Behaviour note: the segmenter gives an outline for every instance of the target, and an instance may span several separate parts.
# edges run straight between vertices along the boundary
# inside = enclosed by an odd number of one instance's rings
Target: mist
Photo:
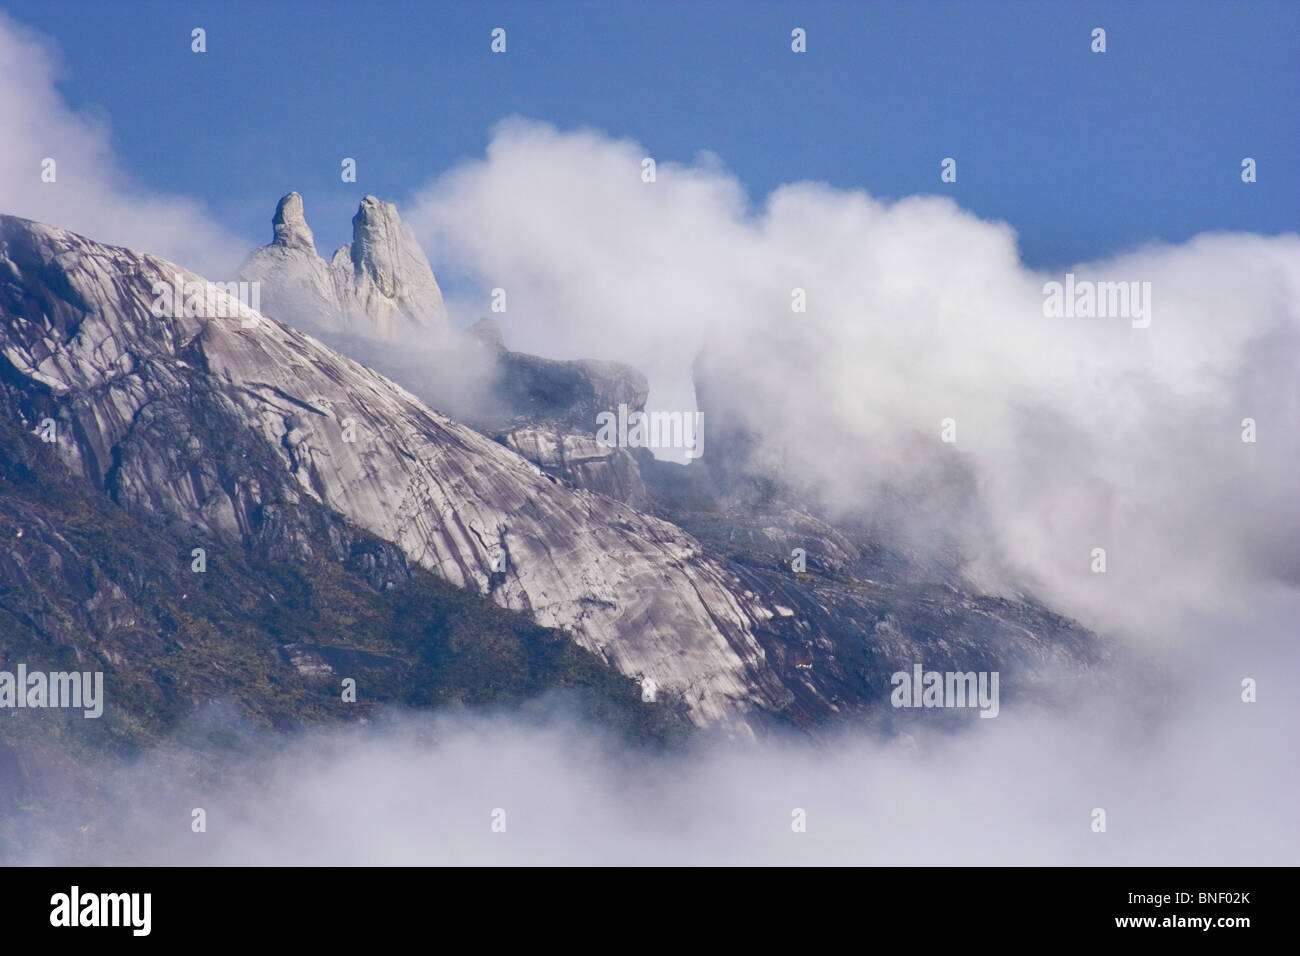
[[[61,54],[52,40],[15,22],[0,10],[0,130],[4,131],[4,148],[0,150],[0,211],[68,229],[102,241],[165,257],[214,280],[227,280],[250,250],[246,242],[215,221],[198,201],[183,196],[163,194],[140,185],[125,173],[113,149],[111,123],[103,113],[73,111],[55,86],[65,72]]]
[[[708,384],[704,462],[720,453],[719,431],[744,429],[749,468],[778,475],[800,504],[834,517],[863,518],[917,552],[957,556],[972,588],[1006,596],[1032,595],[1100,632],[1144,643],[1179,643],[1191,616],[1249,608],[1260,588],[1300,585],[1300,403],[1300,235],[1204,234],[1176,247],[1155,243],[1109,259],[1041,273],[1023,266],[1011,225],[979,219],[945,196],[914,196],[891,202],[817,183],[795,182],[752,198],[718,156],[703,152],[691,164],[660,162],[654,183],[641,180],[646,148],[633,141],[514,117],[495,126],[486,153],[438,175],[398,206],[422,240],[462,329],[487,313],[490,289],[506,289],[509,309],[498,315],[509,347],[549,357],[615,359],[648,375],[651,410],[696,411],[693,367]],[[219,278],[251,251],[186,198],[145,193],[120,174],[104,119],[75,114],[58,95],[58,53],[35,33],[0,19],[6,94],[0,96],[0,123],[10,134],[0,168],[0,205],[12,212],[162,255]],[[464,420],[491,419],[496,362],[471,350],[406,341],[397,346],[333,343],[409,381],[436,381],[437,406]],[[1068,273],[1081,280],[1150,283],[1147,320],[1045,316],[1044,287]],[[60,160],[59,182],[30,185],[46,155]],[[793,290],[802,290],[807,311],[792,312]],[[1106,551],[1106,574],[1093,571],[1098,548]]]
[[[1047,703],[1007,705],[996,720],[973,719],[957,730],[938,730],[924,711],[906,732],[885,736],[847,725],[822,737],[776,736],[748,745],[702,737],[683,750],[650,753],[567,716],[562,703],[527,714],[393,714],[368,726],[309,731],[288,738],[243,730],[229,715],[206,720],[240,739],[237,749],[215,759],[197,757],[180,739],[129,764],[98,768],[100,797],[60,801],[50,826],[61,835],[5,863],[206,865],[263,864],[483,865],[606,864],[914,865],[935,864],[1179,865],[1294,864],[1300,853],[1300,831],[1293,810],[1300,769],[1295,733],[1300,711],[1291,689],[1300,678],[1300,662],[1290,632],[1296,604],[1284,600],[1261,611],[1229,644],[1214,637],[1223,622],[1207,621],[1186,656],[1163,659],[1155,669],[1106,674],[1088,690]],[[1249,675],[1258,681],[1258,702],[1243,703],[1240,681]],[[205,810],[205,833],[191,830],[195,807]],[[1096,809],[1105,810],[1105,832],[1092,829]],[[794,832],[795,810],[803,810],[806,831]]]
[[[1178,643],[1192,615],[1249,607],[1259,587],[1300,584],[1300,378],[1300,236],[1202,235],[1180,246],[1150,245],[1107,260],[1039,273],[1022,265],[1011,225],[979,219],[945,196],[912,196],[893,203],[815,183],[793,183],[754,203],[717,157],[705,153],[690,165],[659,163],[655,182],[641,181],[644,146],[518,118],[497,125],[485,156],[441,175],[404,207],[441,275],[480,291],[448,299],[453,315],[474,313],[494,286],[507,289],[510,309],[500,317],[511,347],[553,356],[584,356],[628,362],[649,376],[651,408],[695,410],[692,366],[707,385],[706,449],[721,428],[739,427],[748,435],[750,468],[775,474],[807,504],[838,516],[865,515],[915,548],[959,552],[974,587],[1009,596],[1031,593],[1097,630],[1144,643]],[[1144,317],[1047,317],[1044,288],[1068,273],[1083,281],[1150,283]],[[1106,550],[1106,574],[1093,571],[1095,548]],[[807,311],[792,311],[797,289]]]
[[[486,153],[435,177],[398,206],[418,232],[460,327],[484,315],[491,288],[507,289],[506,344],[541,356],[625,361],[650,377],[652,409],[695,411],[694,368],[707,383],[706,458],[718,452],[714,428],[744,429],[748,467],[773,473],[802,501],[835,517],[864,518],[915,548],[957,553],[966,579],[984,592],[1034,596],[1118,642],[1111,668],[1053,701],[1005,702],[997,719],[937,728],[919,714],[901,735],[852,726],[743,744],[702,736],[684,751],[651,754],[574,720],[558,701],[545,718],[520,713],[391,715],[373,725],[269,735],[225,715],[203,717],[240,742],[211,766],[190,745],[193,727],[138,759],[80,768],[98,788],[54,803],[44,819],[10,814],[8,863],[887,864],[1291,864],[1300,856],[1296,817],[1300,594],[1300,235],[1210,234],[1046,272],[1024,266],[1013,226],[973,216],[947,195],[889,200],[803,181],[752,198],[716,155],[658,165],[654,183],[640,178],[648,148],[632,141],[515,118],[496,126]],[[4,210],[161,255],[221,279],[251,250],[190,199],[147,192],[121,174],[104,120],[73,113],[57,94],[58,53],[0,15],[0,205]],[[1080,280],[1150,283],[1149,326],[1120,317],[1047,317],[1043,288],[1070,273]],[[454,356],[436,368],[454,416],[483,415],[496,363],[467,364]],[[405,343],[407,365],[436,362],[438,343]],[[58,160],[58,181],[38,181],[45,157]],[[21,836],[39,829],[60,839],[30,845]],[[1244,679],[1258,681],[1258,702],[1242,701]],[[191,831],[193,808],[205,809],[206,832]],[[793,810],[806,811],[807,832],[792,831]],[[1092,830],[1095,808],[1106,810],[1106,832]],[[1096,573],[1094,549],[1106,549],[1106,573]],[[505,832],[493,832],[493,810],[505,810]]]

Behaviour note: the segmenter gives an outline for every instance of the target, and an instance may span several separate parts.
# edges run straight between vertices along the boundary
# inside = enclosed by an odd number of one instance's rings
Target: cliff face
[[[353,241],[337,250],[328,264],[318,255],[313,234],[306,223],[301,195],[292,192],[280,200],[273,218],[274,242],[256,251],[241,270],[241,279],[264,282],[267,297],[261,304],[265,311],[308,331],[359,334],[392,341],[414,333],[431,342],[445,337],[448,331],[446,310],[433,271],[410,227],[401,220],[394,206],[367,195],[353,218]]]
[[[747,735],[770,721],[812,727],[837,714],[871,714],[886,722],[903,718],[888,707],[890,673],[920,664],[939,670],[1000,670],[1004,695],[1031,692],[1041,681],[1084,673],[1105,656],[1095,636],[1033,602],[972,594],[954,571],[922,565],[873,531],[828,525],[771,482],[746,478],[742,459],[713,461],[740,437],[711,436],[709,457],[683,467],[594,442],[594,412],[604,405],[645,402],[644,378],[619,365],[544,360],[505,351],[498,337],[478,335],[504,399],[497,420],[471,428],[433,409],[392,380],[279,321],[209,296],[194,308],[168,307],[158,291],[180,280],[203,291],[203,279],[162,260],[13,217],[0,217],[0,411],[69,472],[144,527],[163,527],[173,542],[203,541],[283,567],[410,568],[570,635],[572,641],[626,678],[651,682],[694,723]],[[296,256],[312,244],[292,196],[277,213],[275,255]],[[141,617],[109,589],[79,627],[96,632]],[[305,674],[330,666],[321,641],[299,633],[280,657]],[[267,283],[262,300],[305,302],[330,288],[310,276],[296,292]],[[361,270],[387,302],[409,299],[386,273]],[[55,617],[25,605],[12,609],[49,636]],[[373,262],[383,232],[370,234],[350,262]],[[429,385],[430,371],[397,364],[414,389]],[[57,557],[61,548],[54,528],[40,538]],[[402,575],[371,583],[381,591]],[[286,596],[268,587],[273,604]]]
[[[155,284],[202,279],[151,256],[101,245],[62,230],[8,217],[0,219],[0,355],[4,356],[4,409],[34,431],[50,419],[61,460],[130,511],[240,547],[273,537],[281,554],[310,556],[327,546],[318,529],[299,523],[294,506],[306,499],[398,548],[416,564],[548,626],[570,629],[575,640],[627,675],[647,676],[686,699],[694,720],[743,727],[751,709],[779,710],[791,696],[767,667],[753,628],[769,614],[684,531],[596,493],[564,487],[508,448],[423,406],[412,394],[307,336],[264,317],[238,319],[155,313]]]

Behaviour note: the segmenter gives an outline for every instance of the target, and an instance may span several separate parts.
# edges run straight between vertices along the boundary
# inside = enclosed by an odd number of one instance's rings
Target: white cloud
[[[1007,705],[996,720],[972,719],[960,733],[933,731],[921,710],[910,735],[887,740],[875,733],[842,732],[819,741],[770,739],[754,745],[700,743],[690,751],[655,755],[622,747],[593,726],[501,716],[413,716],[362,728],[323,730],[240,748],[255,755],[181,759],[155,753],[126,768],[81,768],[98,782],[93,800],[71,801],[42,823],[61,839],[32,841],[21,862],[52,865],[433,865],[1294,865],[1300,846],[1293,809],[1300,768],[1295,752],[1297,658],[1283,620],[1273,620],[1266,639],[1254,637],[1231,650],[1200,644],[1192,672],[1171,679],[1141,668],[1119,682],[1111,675],[1049,711],[1021,702]],[[1245,672],[1260,678],[1260,701],[1241,703],[1238,683]],[[190,810],[206,810],[207,833],[189,832]],[[1106,811],[1106,833],[1092,831],[1094,807]],[[791,830],[795,807],[806,811],[806,833]],[[505,832],[492,832],[493,810],[505,809]],[[31,828],[20,815],[7,823]]]
[[[73,113],[55,87],[61,73],[56,52],[43,38],[0,14],[0,130],[4,130],[0,153],[0,212],[68,228],[94,239],[159,255],[213,277],[228,276],[249,251],[246,244],[215,223],[193,199],[151,193],[131,183],[114,156],[109,128],[102,119]],[[47,157],[55,160],[55,182],[42,182],[42,163]]]
[[[1152,325],[1138,329],[1126,318],[1045,318],[1043,284],[1064,279],[1025,268],[1009,225],[980,220],[944,197],[914,197],[891,203],[809,182],[784,186],[752,209],[739,182],[708,155],[690,165],[659,163],[656,183],[641,182],[643,146],[518,119],[497,126],[484,159],[464,163],[423,190],[408,213],[441,273],[478,283],[483,298],[451,304],[478,314],[491,286],[508,289],[507,338],[513,347],[555,356],[583,355],[630,362],[651,377],[653,407],[693,408],[688,369],[708,341],[714,382],[704,445],[715,453],[722,410],[759,431],[758,457],[786,461],[792,478],[840,509],[865,511],[892,523],[918,547],[953,545],[972,559],[968,571],[990,589],[1028,589],[1095,627],[1168,639],[1186,625],[1187,616],[1253,601],[1257,588],[1300,583],[1300,375],[1300,236],[1203,235],[1181,246],[1154,246],[1072,269],[1080,279],[1151,282]],[[940,421],[957,420],[957,445],[939,442]],[[1092,548],[1107,549],[1107,574],[1091,573]],[[807,290],[808,313],[791,313],[791,289]],[[1241,420],[1258,421],[1258,443],[1241,442]],[[910,498],[909,506],[879,506],[891,490]]]
[[[656,184],[641,183],[641,146],[514,120],[497,128],[485,161],[465,163],[437,180],[409,211],[441,275],[460,270],[481,287],[476,313],[493,285],[508,288],[510,345],[558,357],[590,356],[628,361],[650,374],[659,407],[690,407],[689,366],[708,342],[719,407],[757,429],[760,459],[784,449],[795,479],[836,506],[895,520],[918,545],[951,538],[988,586],[1025,586],[1095,626],[1168,639],[1192,622],[1195,635],[1183,649],[1197,670],[1150,696],[1127,663],[1106,676],[1140,682],[1081,708],[1048,715],[1013,707],[957,736],[919,735],[915,752],[900,752],[871,735],[848,734],[817,748],[777,741],[654,760],[593,746],[590,729],[422,719],[396,733],[309,736],[273,758],[234,767],[224,785],[188,790],[190,777],[143,763],[106,779],[115,804],[67,859],[43,849],[37,862],[243,862],[1294,863],[1298,847],[1293,817],[1296,656],[1284,643],[1296,619],[1300,438],[1300,238],[1218,235],[1075,267],[1078,275],[1152,282],[1154,308],[1149,330],[1119,320],[1043,318],[1042,276],[1021,264],[1012,228],[978,219],[946,199],[914,197],[893,204],[807,182],[783,187],[753,209],[738,182],[709,155],[690,165],[660,164]],[[0,16],[0,208],[221,274],[248,251],[189,200],[142,193],[118,169],[104,125],[70,111],[55,89],[55,59],[39,40]],[[1249,673],[1262,679],[1259,704],[1240,704],[1235,685]],[[208,807],[210,832],[199,838],[186,828],[191,805]],[[916,496],[909,507],[878,507],[890,486]],[[1111,833],[1089,832],[1090,807],[1107,807]],[[1087,571],[1092,546],[1109,549],[1108,574]],[[957,446],[937,442],[942,417],[958,419]],[[791,807],[809,810],[808,834],[789,832]],[[490,833],[490,809],[508,809],[508,835]],[[81,833],[83,806],[68,802],[66,833]],[[39,182],[42,157],[57,158],[58,183]],[[1241,418],[1257,419],[1258,444],[1239,441]],[[809,312],[790,313],[791,288],[807,289]]]
[[[464,163],[436,180],[408,210],[441,276],[469,276],[481,292],[473,302],[452,300],[464,319],[484,313],[488,288],[507,288],[511,346],[557,357],[589,356],[627,361],[649,374],[657,408],[692,409],[689,367],[703,345],[710,343],[713,396],[705,426],[706,457],[724,416],[757,428],[759,460],[784,460],[792,478],[839,508],[866,511],[921,547],[959,547],[971,561],[968,571],[990,589],[1029,589],[1095,627],[1170,637],[1191,613],[1249,604],[1259,586],[1300,583],[1300,375],[1300,236],[1206,235],[1178,247],[1155,246],[1073,269],[1079,276],[1152,282],[1153,322],[1142,330],[1121,319],[1044,319],[1042,285],[1063,276],[1038,274],[1021,264],[1010,226],[980,220],[943,197],[912,197],[892,204],[810,182],[783,186],[754,209],[739,182],[710,154],[690,164],[659,163],[657,183],[641,182],[642,146],[589,131],[563,133],[539,123],[512,119],[497,126],[485,160]],[[56,91],[57,58],[40,38],[0,15],[0,209],[173,259],[210,275],[226,275],[249,250],[190,199],[146,193],[121,173],[104,123],[72,112]],[[1089,569],[1092,548],[1107,548],[1108,572],[1095,576]],[[957,445],[937,442],[940,420],[957,420]],[[1259,424],[1256,445],[1239,441],[1240,422],[1249,416]],[[807,290],[808,313],[789,311],[794,287]],[[56,183],[39,181],[45,156],[59,163]],[[909,507],[878,505],[901,490]]]

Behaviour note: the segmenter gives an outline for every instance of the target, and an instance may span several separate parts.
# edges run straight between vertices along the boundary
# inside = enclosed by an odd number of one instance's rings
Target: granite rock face
[[[445,335],[447,327],[446,310],[431,267],[411,228],[401,220],[394,205],[367,195],[362,201],[353,221],[353,242],[335,252],[331,265],[341,306],[352,325],[372,321],[380,338],[393,339],[412,329],[436,338]]]
[[[601,443],[589,434],[562,434],[545,428],[523,427],[511,431],[499,437],[498,441],[550,474],[576,487],[592,491],[637,508],[644,507],[648,499],[636,459],[625,449]]]
[[[753,628],[769,614],[682,530],[599,494],[565,487],[501,444],[424,406],[413,394],[296,330],[262,316],[257,322],[152,313],[153,285],[181,272],[188,281],[203,281],[167,262],[128,250],[105,246],[59,229],[4,216],[0,221],[0,332],[5,411],[34,431],[53,420],[61,459],[134,513],[170,524],[193,525],[220,541],[238,544],[274,533],[286,552],[310,553],[324,546],[314,528],[292,526],[292,504],[307,497],[377,537],[395,544],[412,560],[457,586],[472,589],[543,624],[570,630],[574,639],[628,676],[647,676],[686,699],[693,720],[745,729],[749,712],[782,708],[791,695],[768,670]],[[276,467],[241,468],[272,450]]]
[[[274,242],[256,251],[241,270],[241,279],[261,282],[260,303],[263,312],[317,337],[341,351],[403,383],[432,407],[442,409],[526,458],[571,488],[586,488],[637,508],[646,498],[634,458],[625,450],[597,445],[593,439],[598,414],[625,404],[641,410],[649,393],[645,378],[637,370],[614,362],[553,360],[508,350],[498,323],[484,318],[459,336],[448,328],[446,311],[433,272],[415,237],[392,204],[366,196],[353,220],[353,242],[337,251],[328,265],[317,253],[313,234],[305,221],[302,198],[296,191],[281,198],[273,218]]]
[[[488,354],[494,364],[485,393],[464,419],[569,486],[591,490],[636,508],[644,507],[648,499],[635,457],[626,449],[602,443],[596,440],[598,415],[625,405],[636,412],[644,408],[649,386],[641,372],[620,363],[589,360],[551,360],[507,349],[499,326],[492,319],[482,319],[469,329],[468,341],[463,348]]]
[[[446,309],[431,267],[410,227],[400,219],[395,206],[367,195],[353,218],[353,241],[337,250],[328,264],[318,255],[312,233],[306,222],[301,195],[292,192],[280,200],[273,218],[274,241],[255,252],[241,270],[241,279],[263,283],[262,310],[306,331],[356,334],[393,342],[413,334],[430,343],[446,337],[448,330]]]
[[[274,241],[273,245],[287,251],[306,251],[314,254],[316,250],[314,236],[305,220],[302,198],[298,193],[294,192],[285,196],[279,201],[273,220]]]
[[[711,442],[709,457],[682,466],[596,444],[589,421],[619,399],[637,408],[645,402],[645,379],[623,365],[553,361],[509,352],[490,328],[477,330],[473,347],[508,373],[500,430],[457,422],[385,376],[274,318],[159,310],[155,289],[179,274],[194,284],[202,279],[157,258],[14,217],[0,217],[0,412],[31,434],[47,434],[62,465],[137,519],[288,561],[343,560],[355,535],[369,535],[445,581],[558,629],[618,671],[684,706],[691,721],[748,736],[773,722],[811,728],[838,714],[865,714],[891,727],[908,716],[889,707],[890,673],[920,664],[936,670],[1000,670],[1005,698],[1086,674],[1107,657],[1097,637],[1025,596],[1013,599],[973,593],[957,569],[925,565],[874,529],[834,525],[767,477],[746,475],[741,451],[717,457],[745,436]],[[387,210],[362,207],[357,244],[348,253],[353,285],[393,303],[406,301],[391,245]],[[276,242],[253,257],[269,268],[294,261],[303,285],[284,297],[327,293],[307,253],[312,241],[292,195],[277,212]],[[420,369],[401,366],[416,389]]]

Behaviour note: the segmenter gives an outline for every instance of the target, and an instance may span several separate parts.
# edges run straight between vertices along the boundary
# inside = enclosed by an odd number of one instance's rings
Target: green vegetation
[[[138,520],[86,481],[69,476],[46,447],[0,415],[0,535],[9,553],[0,559],[0,670],[25,661],[30,669],[104,670],[106,706],[102,719],[86,720],[79,711],[0,711],[0,746],[55,746],[67,752],[129,753],[168,737],[205,705],[229,705],[252,727],[283,729],[371,717],[378,708],[517,708],[555,695],[576,714],[641,744],[664,747],[690,731],[679,702],[662,697],[656,704],[642,704],[637,683],[613,670],[565,636],[406,564],[394,547],[353,530],[348,560],[319,558],[283,560]],[[341,701],[341,680],[356,679],[357,703]],[[191,548],[206,548],[206,572],[191,570]],[[316,673],[294,664],[316,664]]]

